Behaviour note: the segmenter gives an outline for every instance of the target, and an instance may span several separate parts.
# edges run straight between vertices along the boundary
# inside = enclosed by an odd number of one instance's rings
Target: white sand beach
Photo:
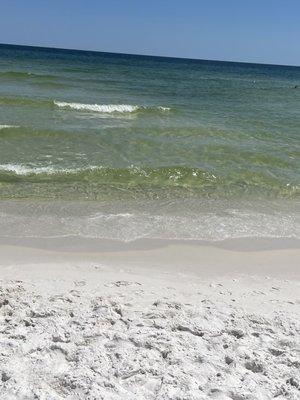
[[[23,399],[103,399],[107,400],[128,399],[228,399],[237,400],[300,399],[300,394],[300,286],[298,265],[300,253],[298,243],[241,241],[212,245],[181,243],[140,242],[134,245],[106,244],[84,244],[85,254],[74,241],[47,241],[2,243],[0,247],[0,270],[1,274],[0,297],[0,400]]]

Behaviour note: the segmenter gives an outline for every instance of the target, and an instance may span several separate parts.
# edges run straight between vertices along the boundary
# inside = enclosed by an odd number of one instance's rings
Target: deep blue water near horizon
[[[300,67],[183,59],[7,45],[0,46],[0,236],[81,236],[131,240],[142,237],[216,240],[232,237],[258,236],[277,237],[299,237],[299,195]]]

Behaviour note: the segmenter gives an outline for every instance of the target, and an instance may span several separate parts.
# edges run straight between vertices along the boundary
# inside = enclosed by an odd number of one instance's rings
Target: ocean
[[[143,56],[5,45],[0,45],[0,237],[63,237],[70,236],[113,239],[127,241],[144,238],[183,239],[211,241],[242,237],[285,237],[300,238],[299,197],[300,165],[300,67],[292,67]]]

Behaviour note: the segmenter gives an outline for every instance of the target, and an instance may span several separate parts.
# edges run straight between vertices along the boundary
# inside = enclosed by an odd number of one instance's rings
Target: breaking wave
[[[0,130],[6,129],[19,128],[19,126],[15,125],[7,125],[3,124],[5,125],[0,125]]]
[[[100,167],[91,166],[84,168],[73,168],[65,169],[61,168],[61,169],[54,168],[50,166],[40,167],[34,167],[27,166],[20,164],[4,164],[0,166],[0,171],[11,173],[18,175],[24,176],[31,175],[40,175],[44,174],[47,175],[75,174],[80,172],[91,171]]]
[[[264,195],[277,197],[292,198],[297,196],[299,192],[299,186],[279,179],[270,180],[268,175],[246,174],[241,177],[217,175],[209,171],[190,167],[171,165],[172,166],[146,167],[131,166],[120,168],[90,165],[77,167],[70,166],[65,168],[51,165],[18,164],[9,163],[0,165],[0,182],[30,182],[36,184],[61,182],[72,185],[73,181],[90,192],[94,190],[97,195],[101,196],[103,185],[117,187],[128,192],[144,189],[146,194],[147,188],[151,188],[159,197],[162,191],[179,190],[186,195],[194,191],[207,197],[233,197],[247,194],[247,196],[253,195],[258,196]],[[64,191],[60,194],[63,198]]]
[[[149,110],[158,111],[169,111],[171,108],[159,106],[155,107],[140,106],[136,105],[120,104],[91,104],[73,103],[54,101],[54,104],[59,107],[82,111],[89,111],[103,113],[130,113],[140,111],[145,111]]]
[[[128,114],[140,112],[157,112],[161,113],[170,111],[170,107],[156,106],[130,105],[131,104],[89,104],[70,102],[56,101],[40,98],[34,98],[15,96],[5,96],[0,98],[0,105],[7,106],[24,106],[39,107],[50,108],[57,107],[62,109],[78,111],[85,112],[90,112],[104,114]]]

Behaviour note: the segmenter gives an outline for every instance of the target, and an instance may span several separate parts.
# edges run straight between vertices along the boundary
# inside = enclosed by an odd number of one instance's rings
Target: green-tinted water
[[[135,238],[140,236],[198,238],[221,238],[231,236],[299,236],[297,197],[299,188],[300,150],[299,140],[300,118],[300,68],[145,57],[98,53],[29,48],[10,46],[0,46],[0,196],[5,226],[24,226],[23,218],[38,218],[35,210],[38,204],[43,210],[39,218],[49,214],[56,225],[64,228],[54,230],[53,235],[77,233],[89,236]],[[65,222],[72,215],[82,216],[76,229]],[[13,198],[17,203],[9,203]]]

